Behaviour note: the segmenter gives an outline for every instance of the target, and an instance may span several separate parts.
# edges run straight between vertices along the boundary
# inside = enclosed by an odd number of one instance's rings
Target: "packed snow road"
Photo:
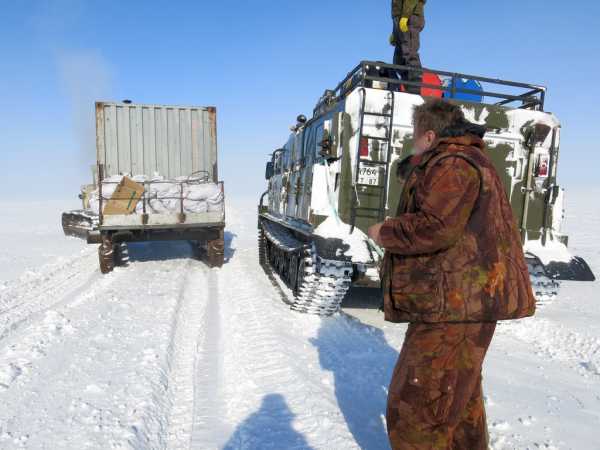
[[[194,257],[192,248],[187,242],[130,245],[131,264],[105,276],[99,274],[95,247],[61,236],[58,227],[59,208],[55,204],[34,220],[22,209],[13,209],[12,221],[0,231],[0,244],[6,251],[0,262],[0,448],[95,449],[125,448],[144,449],[388,449],[384,418],[387,385],[402,342],[405,326],[384,323],[377,309],[378,299],[371,291],[353,290],[341,314],[325,319],[294,313],[280,300],[279,294],[257,264],[255,203],[233,199],[227,210],[226,263],[222,269],[209,269]],[[535,318],[500,325],[485,364],[485,388],[492,447],[496,449],[599,449],[597,435],[600,419],[600,284],[589,284],[566,283],[556,302],[542,309]],[[596,274],[600,271],[600,209],[580,196],[570,210],[572,247],[589,261]]]

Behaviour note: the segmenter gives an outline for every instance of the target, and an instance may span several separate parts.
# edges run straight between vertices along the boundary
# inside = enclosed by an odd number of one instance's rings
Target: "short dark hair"
[[[430,130],[434,132],[439,138],[445,130],[464,122],[465,118],[463,112],[457,105],[438,99],[428,99],[422,104],[414,107],[413,118],[413,124],[415,133],[423,133]]]

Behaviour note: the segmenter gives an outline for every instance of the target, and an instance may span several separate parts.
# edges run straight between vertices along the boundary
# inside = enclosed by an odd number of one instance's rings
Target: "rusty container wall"
[[[104,165],[104,176],[123,174],[154,176],[156,174],[170,179],[181,176],[188,176],[195,172],[206,171],[211,180],[218,182],[216,120],[216,109],[212,107],[189,107],[120,103],[96,102],[97,159],[99,163]]]

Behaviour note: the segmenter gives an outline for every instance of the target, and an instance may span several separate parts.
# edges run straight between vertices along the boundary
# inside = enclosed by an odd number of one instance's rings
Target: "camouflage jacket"
[[[399,17],[410,17],[413,15],[424,16],[424,6],[427,0],[392,0],[392,17],[396,18]]]
[[[535,304],[518,228],[502,184],[489,158],[484,151],[484,142],[478,137],[470,134],[462,137],[444,138],[435,149],[413,158],[411,171],[407,177],[400,200],[397,217],[386,220],[381,228],[381,240],[386,252],[382,269],[385,319],[394,322],[481,322],[521,318],[535,314]]]

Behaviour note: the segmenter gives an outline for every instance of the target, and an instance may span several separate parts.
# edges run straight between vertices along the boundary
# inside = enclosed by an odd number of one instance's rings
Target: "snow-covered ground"
[[[384,423],[386,388],[407,327],[383,323],[375,295],[365,290],[353,290],[342,314],[326,319],[292,313],[280,300],[278,294],[257,264],[255,200],[228,198],[227,262],[222,269],[209,269],[195,259],[187,242],[130,245],[131,264],[103,277],[98,271],[96,248],[60,234],[60,209],[72,206],[69,202],[40,205],[2,205],[0,272],[0,449],[99,449],[122,448],[149,449],[353,449],[388,449]],[[493,449],[600,449],[600,282],[590,283],[565,283],[557,302],[541,309],[535,318],[500,325],[486,361],[485,386],[489,426]],[[568,222],[572,250],[589,261],[596,274],[600,274],[600,191],[569,193]]]

